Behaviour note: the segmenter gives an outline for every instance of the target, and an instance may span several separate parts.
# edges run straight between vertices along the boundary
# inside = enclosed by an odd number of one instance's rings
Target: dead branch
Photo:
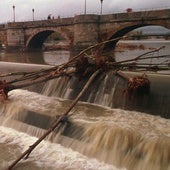
[[[8,167],[8,170],[12,170],[12,169],[20,160],[24,158],[26,159],[28,158],[30,154],[39,143],[41,143],[41,141],[45,139],[57,126],[64,120],[69,113],[77,103],[81,97],[87,90],[98,74],[99,74],[100,70],[97,70],[97,71],[93,73],[93,74],[89,79],[81,91],[78,95],[73,101],[69,108],[57,119],[54,122],[51,126],[37,141],[26,150],[23,154]]]
[[[66,63],[47,69],[40,70],[32,72],[20,72],[4,74],[0,75],[0,77],[9,76],[16,76],[20,75],[22,77],[20,77],[8,82],[5,81],[5,85],[4,83],[3,86],[0,86],[0,95],[4,98],[2,99],[6,100],[8,96],[7,95],[9,91],[14,89],[26,87],[35,84],[40,83],[56,78],[63,76],[67,76],[72,74],[75,73],[81,72],[81,75],[80,73],[78,74],[79,76],[84,75],[84,77],[87,73],[86,72],[86,66],[87,68],[89,64],[87,62],[87,65],[83,65],[86,63],[82,62],[82,55],[83,55],[88,51],[92,50],[93,48],[100,47],[100,46],[109,42],[114,42],[124,37],[119,37],[114,39],[113,39],[99,43],[89,47],[82,51],[76,56],[74,57]],[[76,69],[72,69],[75,71],[67,71],[74,66]],[[98,68],[98,67],[94,69],[93,68],[92,73]],[[15,83],[19,83],[19,85],[17,84]],[[77,68],[82,68],[80,69]]]
[[[169,56],[170,55],[159,56],[155,56],[147,57],[149,56],[145,57],[142,56],[144,56],[151,53],[157,52],[166,47],[164,46],[161,47],[153,50],[152,50],[148,52],[144,53],[140,55],[135,58],[130,59],[117,62],[113,63],[110,64],[120,64],[128,62],[132,62],[146,59],[150,59],[153,58],[151,59],[156,58],[165,58],[165,56]]]
[[[135,60],[138,60],[139,58],[143,58],[142,57],[147,55],[148,54],[160,51],[161,49],[165,48],[165,46],[161,46],[161,47],[153,50],[140,55],[135,58]]]
[[[16,76],[18,77],[10,81],[5,81],[5,85],[4,83],[3,86],[0,86],[0,95],[6,100],[8,96],[7,95],[9,91],[14,89],[26,87],[35,84],[45,82],[49,80],[63,76],[72,76],[73,74],[82,78],[87,76],[91,74],[97,70],[97,69],[101,69],[105,72],[107,70],[116,70],[114,71],[120,70],[143,71],[153,71],[170,70],[170,66],[168,62],[166,64],[164,61],[164,65],[156,64],[151,65],[147,64],[138,63],[138,61],[142,61],[148,59],[165,58],[165,59],[170,57],[170,55],[154,56],[145,56],[147,55],[158,51],[164,48],[164,46],[145,53],[138,56],[132,59],[125,60],[121,61],[117,61],[110,60],[105,56],[100,56],[99,51],[100,53],[99,47],[109,42],[114,42],[124,37],[119,37],[114,39],[113,39],[99,43],[89,47],[82,51],[76,56],[67,62],[63,64],[46,69],[42,69],[37,71],[31,72],[19,72],[4,74],[0,75],[0,77],[9,76]],[[88,52],[96,47],[98,51],[97,51],[91,55],[87,55],[87,51]]]
[[[6,76],[18,76],[22,76],[8,82],[4,80],[0,82],[0,94],[7,100],[7,95],[9,91],[17,88],[21,88],[29,86],[35,84],[45,82],[49,80],[63,76],[68,76],[77,75],[81,76],[92,75],[89,79],[84,87],[77,97],[73,101],[69,108],[57,119],[56,118],[54,122],[48,130],[32,145],[16,160],[7,168],[10,170],[22,159],[25,157],[27,159],[36,146],[47,136],[67,117],[69,116],[69,113],[79,100],[80,98],[85,92],[98,74],[102,70],[103,72],[107,70],[114,70],[116,74],[122,77],[127,80],[128,84],[128,88],[127,89],[128,93],[134,93],[138,91],[148,91],[150,87],[150,82],[145,76],[141,76],[130,78],[120,70],[128,70],[132,69],[138,71],[143,70],[147,71],[148,70],[155,69],[156,71],[161,70],[170,70],[169,64],[164,63],[164,65],[159,65],[155,64],[154,66],[147,64],[138,64],[137,61],[139,61],[151,58],[166,58],[166,56],[155,56],[149,57],[145,55],[161,50],[163,47],[158,48],[138,56],[133,59],[130,59],[122,61],[110,61],[106,60],[105,56],[99,56],[98,52],[96,52],[97,56],[96,55],[88,56],[86,53],[93,49],[98,48],[107,43],[113,41],[113,42],[123,38],[121,37],[118,38],[99,43],[89,47],[82,51],[76,56],[74,57],[66,63],[47,69],[31,72],[26,72],[10,73],[6,74]],[[96,62],[89,63],[88,59],[94,60]],[[0,76],[2,77],[5,76],[5,74]]]
[[[93,49],[97,47],[101,47],[100,46],[110,42],[114,42],[124,38],[126,37],[118,37],[113,39],[112,39],[105,41],[104,41],[100,43],[98,43],[83,50],[76,56],[74,57],[65,64],[63,64],[63,66],[67,66],[69,64],[73,61],[75,61],[75,59],[76,59],[83,55],[88,51]]]

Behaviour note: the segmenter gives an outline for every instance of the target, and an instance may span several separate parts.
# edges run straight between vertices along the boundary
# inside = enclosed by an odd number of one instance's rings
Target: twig
[[[164,56],[159,56],[145,57],[146,58],[142,57],[150,53],[156,52],[164,48],[164,46],[161,47],[148,52],[144,53],[140,55],[135,58],[121,61],[112,63],[111,64],[115,65],[128,62],[136,61],[145,59],[156,58],[160,58]],[[167,56],[169,56],[168,54]]]
[[[153,50],[140,55],[134,59],[137,60],[142,57],[148,54],[160,51],[161,49],[165,48],[165,46],[161,46],[161,47]]]
[[[87,51],[92,50],[92,49],[105,44],[111,42],[117,41],[121,39],[125,38],[125,36],[123,37],[119,37],[112,39],[110,39],[110,40],[99,43],[98,43],[87,48],[81,51],[78,55],[74,57],[65,64],[61,65],[65,67],[66,66],[79,57],[87,52]]]
[[[87,48],[82,51],[76,56],[71,59],[67,62],[63,64],[52,67],[53,68],[45,69],[41,70],[32,72],[20,72],[4,74],[0,75],[0,77],[13,76],[17,75],[21,75],[22,77],[17,78],[6,83],[8,84],[12,84],[18,82],[29,80],[34,80],[40,77],[48,77],[51,72],[55,72],[57,75],[50,78],[47,78],[47,80],[55,78],[59,76],[57,71],[59,71],[61,74],[66,68],[75,66],[76,60],[83,55],[85,55],[88,51],[93,49],[97,47],[105,44],[109,42],[112,42],[117,41],[125,37],[118,37],[113,39],[112,39],[98,43]]]
[[[170,55],[160,55],[158,56],[152,56],[148,57],[148,56],[137,59],[139,60],[152,59],[165,58],[170,58]]]
[[[81,97],[87,90],[91,84],[98,74],[99,74],[100,70],[96,70],[98,71],[94,72],[85,85],[82,90],[78,95],[73,101],[69,108],[57,119],[55,121],[47,131],[32,145],[16,160],[8,167],[8,170],[12,170],[12,169],[19,161],[25,157],[27,159],[30,154],[36,146],[52,132],[63,120],[69,113],[77,103]]]
[[[61,77],[62,76],[70,76],[75,73],[75,69],[74,69],[67,71],[53,75],[47,75],[46,77],[44,76],[41,77],[41,75],[38,80],[34,81],[34,80],[30,82],[26,82],[25,84],[17,85],[15,85],[15,88],[19,89],[17,88],[22,88],[30,86],[36,84],[42,83],[47,81],[50,80]]]

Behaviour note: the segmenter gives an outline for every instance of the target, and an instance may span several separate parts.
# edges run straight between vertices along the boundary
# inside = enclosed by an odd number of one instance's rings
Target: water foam
[[[27,166],[29,167],[29,164],[34,163],[35,163],[37,167],[35,168],[40,167],[37,169],[42,169],[42,166],[44,169],[59,170],[76,170],[74,169],[81,170],[118,170],[116,167],[100,162],[95,159],[90,159],[83,155],[70,149],[64,147],[58,144],[51,143],[46,141],[43,141],[31,154],[28,160],[22,160],[22,162],[18,164],[19,168]],[[5,128],[1,126],[0,129],[0,142],[1,144],[6,143],[10,146],[10,145],[14,145],[18,147],[22,153],[24,151],[37,140],[37,138],[33,137],[30,136],[24,133],[19,132],[9,128]],[[4,166],[0,168],[4,168],[9,165],[11,161],[7,163],[5,159],[1,166]],[[121,169],[124,170],[126,169]]]

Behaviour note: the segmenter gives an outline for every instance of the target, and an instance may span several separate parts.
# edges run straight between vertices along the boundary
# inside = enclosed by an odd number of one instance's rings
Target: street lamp
[[[15,22],[15,6],[13,4],[13,22]]]
[[[85,4],[84,13],[86,16],[86,0],[85,0]]]
[[[34,20],[34,11],[35,11],[33,7],[32,12],[33,16],[32,14],[33,17],[33,22]]]
[[[102,10],[103,0],[99,0],[101,1],[101,8],[100,15],[102,15]]]

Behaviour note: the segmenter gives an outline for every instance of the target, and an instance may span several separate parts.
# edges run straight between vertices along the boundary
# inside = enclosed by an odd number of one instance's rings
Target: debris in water
[[[148,94],[150,91],[150,82],[145,74],[141,75],[143,76],[138,76],[131,78],[130,77],[128,83],[127,87],[126,92],[131,95],[135,95]]]

